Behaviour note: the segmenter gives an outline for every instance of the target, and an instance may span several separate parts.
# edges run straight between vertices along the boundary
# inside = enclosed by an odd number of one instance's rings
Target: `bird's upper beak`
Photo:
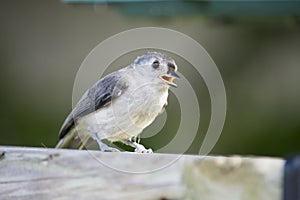
[[[179,79],[180,77],[174,70],[170,70],[166,73],[168,74],[161,75],[160,78],[169,85],[173,87],[177,87],[178,86],[174,83],[173,82],[174,79]]]

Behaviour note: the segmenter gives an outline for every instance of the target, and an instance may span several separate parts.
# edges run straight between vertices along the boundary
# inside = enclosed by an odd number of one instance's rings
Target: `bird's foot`
[[[116,148],[111,147],[107,145],[103,142],[101,140],[96,133],[95,135],[94,133],[93,137],[96,141],[100,149],[100,151],[105,152],[120,152],[120,150]]]
[[[111,147],[107,145],[101,141],[100,144],[97,140],[98,145],[100,149],[100,151],[105,152],[120,152],[120,150],[116,148]]]
[[[127,145],[131,146],[131,147],[135,148],[135,152],[138,153],[145,153],[149,154],[153,153],[153,150],[151,148],[147,149],[142,145],[137,143],[130,140],[123,140],[122,142]]]
[[[120,152],[120,150],[116,148],[111,147],[107,145],[101,141],[100,144],[97,140],[97,142],[101,151],[104,152]]]
[[[138,153],[144,153],[149,154],[153,153],[153,150],[151,148],[147,149],[142,145],[140,144],[135,143],[135,152]]]

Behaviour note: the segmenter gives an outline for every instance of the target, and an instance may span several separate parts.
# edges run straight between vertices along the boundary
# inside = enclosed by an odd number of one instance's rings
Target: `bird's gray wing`
[[[60,139],[64,137],[75,125],[75,121],[79,118],[89,114],[105,106],[124,92],[128,86],[127,82],[122,78],[120,71],[116,71],[108,75],[101,79],[88,90],[85,93],[76,105],[64,122],[60,130],[59,135]]]

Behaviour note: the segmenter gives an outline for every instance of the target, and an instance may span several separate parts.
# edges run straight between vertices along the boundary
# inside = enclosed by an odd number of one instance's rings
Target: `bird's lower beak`
[[[174,83],[173,82],[174,79],[179,79],[180,77],[179,75],[174,72],[176,71],[171,71],[167,73],[168,74],[162,75],[160,77],[161,79],[169,85],[173,87],[177,87],[178,86]]]

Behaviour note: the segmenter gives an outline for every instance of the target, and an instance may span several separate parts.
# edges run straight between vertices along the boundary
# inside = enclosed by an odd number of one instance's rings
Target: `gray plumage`
[[[147,150],[141,145],[131,141],[131,139],[139,135],[145,127],[151,124],[167,103],[168,92],[169,86],[177,86],[173,83],[173,79],[179,77],[176,73],[177,67],[173,59],[167,57],[161,53],[153,52],[148,52],[138,58],[129,66],[112,73],[101,79],[88,90],[84,94],[67,118],[63,124],[59,134],[60,141],[57,146],[59,148],[77,148],[82,149],[89,140],[91,138],[95,139],[98,143],[101,150],[106,151],[114,151],[114,149],[105,145],[101,140],[106,139],[112,142],[119,141],[134,147],[137,152],[149,153],[153,150]]]
[[[82,97],[67,118],[63,124],[59,133],[59,139],[63,138],[68,132],[72,128],[75,126],[75,120],[86,115],[91,113],[99,109],[104,106],[108,103],[115,97],[118,92],[126,89],[126,85],[120,86],[119,88],[120,84],[117,85],[118,81],[120,78],[120,72],[116,71],[100,80],[89,89]],[[114,90],[116,91],[114,94]]]

